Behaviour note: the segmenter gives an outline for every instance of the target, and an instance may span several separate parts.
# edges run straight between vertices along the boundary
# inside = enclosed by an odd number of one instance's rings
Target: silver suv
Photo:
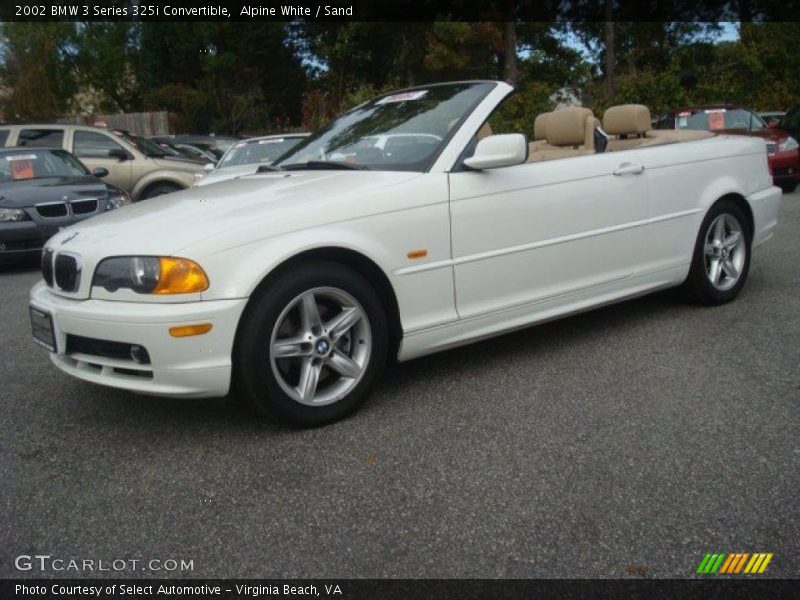
[[[100,166],[109,172],[104,179],[110,183],[128,191],[135,200],[145,199],[190,187],[204,172],[203,163],[166,155],[157,145],[144,138],[124,132],[88,126],[52,124],[0,126],[0,147],[15,146],[61,148],[73,153],[92,171]]]

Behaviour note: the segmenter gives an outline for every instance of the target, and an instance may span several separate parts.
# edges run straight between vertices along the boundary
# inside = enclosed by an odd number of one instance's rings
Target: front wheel
[[[180,191],[182,188],[176,184],[164,182],[165,183],[158,183],[147,188],[140,198],[142,200],[153,198],[158,196]]]
[[[240,323],[234,354],[234,381],[236,392],[260,413],[275,417],[293,426],[314,426],[333,422],[353,412],[365,399],[384,367],[388,352],[387,319],[380,299],[368,282],[358,273],[342,265],[324,261],[301,263],[279,274],[253,298]]]
[[[785,193],[791,193],[795,191],[798,185],[798,181],[794,181],[790,182],[780,183],[781,190]]]
[[[749,271],[751,244],[751,236],[746,217],[734,201],[722,200],[711,208],[702,222],[696,243],[689,275],[684,285],[685,289],[693,299],[702,304],[711,305],[723,304],[736,298],[744,285]]]

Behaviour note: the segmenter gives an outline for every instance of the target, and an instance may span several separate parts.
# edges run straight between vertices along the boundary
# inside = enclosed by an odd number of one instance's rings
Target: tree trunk
[[[504,21],[504,31],[503,35],[504,41],[504,80],[511,85],[516,85],[518,77],[517,50],[516,21]]]
[[[604,84],[605,90],[605,95],[607,100],[611,99],[614,95],[615,91],[614,78],[616,58],[615,55],[615,24],[613,20],[612,4],[614,0],[605,0],[605,80]]]

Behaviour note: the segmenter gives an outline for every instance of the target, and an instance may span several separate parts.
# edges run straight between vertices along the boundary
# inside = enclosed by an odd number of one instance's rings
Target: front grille
[[[4,242],[4,251],[10,252],[13,251],[24,251],[41,249],[43,245],[43,240],[24,240],[22,241],[12,241]]]
[[[75,353],[112,359],[132,361],[132,347],[138,345],[92,338],[69,334],[67,335],[66,350],[67,354]],[[144,352],[137,355],[140,357],[139,364],[150,364],[149,354],[143,348],[139,347]]]
[[[53,253],[51,249],[48,249],[43,252],[41,262],[41,267],[43,279],[44,279],[48,286],[52,287],[54,282],[53,273]]]
[[[93,198],[92,199],[76,200],[71,203],[71,210],[74,215],[82,215],[94,213],[98,210],[99,204],[97,199]]]
[[[66,203],[49,203],[47,204],[41,204],[36,206],[36,209],[39,215],[44,218],[58,218],[68,216],[68,208]]]
[[[62,253],[56,256],[54,267],[54,276],[56,285],[63,291],[76,291],[79,281],[79,268],[77,258],[70,254]]]

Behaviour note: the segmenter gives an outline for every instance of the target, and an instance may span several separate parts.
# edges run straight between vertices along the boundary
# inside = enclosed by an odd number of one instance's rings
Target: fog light
[[[148,351],[143,347],[139,345],[131,345],[130,352],[131,359],[135,362],[139,364],[150,364],[150,359]]]

